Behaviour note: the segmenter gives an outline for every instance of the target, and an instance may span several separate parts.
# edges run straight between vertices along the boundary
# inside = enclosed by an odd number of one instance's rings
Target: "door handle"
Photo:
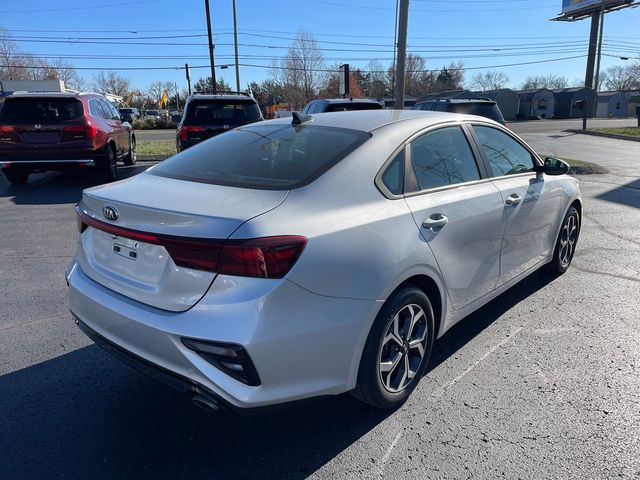
[[[448,223],[448,219],[445,215],[437,213],[432,215],[423,221],[422,226],[428,229],[440,229]]]
[[[522,201],[522,199],[519,195],[515,194],[510,194],[507,198],[505,202],[507,206],[515,206],[519,205]]]

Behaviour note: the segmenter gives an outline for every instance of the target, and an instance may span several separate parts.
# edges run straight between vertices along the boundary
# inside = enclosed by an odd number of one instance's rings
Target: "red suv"
[[[26,182],[30,173],[58,170],[89,168],[98,169],[110,180],[115,180],[117,175],[116,162],[122,159],[125,165],[133,165],[136,161],[136,145],[134,132],[130,124],[121,120],[118,110],[101,95],[94,93],[24,93],[9,95],[0,107],[0,168],[11,183],[21,184]]]

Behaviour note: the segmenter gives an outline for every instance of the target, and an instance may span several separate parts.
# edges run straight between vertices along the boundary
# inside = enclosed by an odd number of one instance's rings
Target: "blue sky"
[[[178,67],[186,62],[195,67],[209,65],[205,33],[204,0],[141,0],[136,2],[123,0],[28,0],[10,3],[5,0],[0,19],[0,25],[12,34],[22,50],[36,54],[62,57],[75,66],[112,69],[131,79],[133,87],[143,90],[156,80],[177,82],[179,88],[187,87],[183,70],[123,70],[127,68]],[[465,67],[474,68],[464,74],[468,82],[474,74],[490,68],[475,68],[527,62],[542,62],[526,65],[492,68],[507,73],[513,87],[518,87],[528,75],[562,74],[571,80],[584,78],[589,27],[589,20],[570,23],[548,21],[561,10],[561,0],[410,0],[408,51],[426,56],[428,68],[437,69],[452,61],[463,60]],[[237,0],[241,87],[270,76],[271,58],[284,54],[296,31],[302,29],[315,35],[328,64],[348,62],[351,66],[365,68],[369,59],[379,59],[386,68],[393,58],[395,0],[368,1],[364,0]],[[619,56],[640,57],[640,9],[634,8],[608,14],[605,21],[604,54],[602,68],[625,63]],[[220,65],[233,63],[232,0],[211,0],[216,62]],[[235,69],[217,69],[216,74],[235,86]],[[192,68],[192,79],[208,75],[208,68]],[[94,71],[80,70],[81,74],[90,82]]]

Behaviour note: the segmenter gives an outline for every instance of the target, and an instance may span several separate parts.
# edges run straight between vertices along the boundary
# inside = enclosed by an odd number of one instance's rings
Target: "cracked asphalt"
[[[121,364],[80,334],[67,310],[67,289],[62,275],[77,242],[73,206],[88,181],[52,174],[38,175],[25,187],[10,187],[2,176],[0,186],[0,479],[187,479],[407,478],[432,479],[499,478],[640,478],[640,144],[552,131],[529,131],[522,136],[539,151],[600,163],[612,173],[580,177],[586,211],[574,264],[563,277],[535,273],[454,327],[436,345],[429,371],[407,403],[395,412],[376,412],[345,395],[280,412],[247,418],[201,411],[186,398]],[[135,174],[148,164],[124,171],[125,176]]]

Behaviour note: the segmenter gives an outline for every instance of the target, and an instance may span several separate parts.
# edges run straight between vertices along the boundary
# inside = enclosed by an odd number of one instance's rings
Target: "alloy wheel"
[[[578,217],[577,212],[574,212],[567,217],[561,231],[560,242],[559,259],[562,267],[566,267],[570,264],[575,251],[578,234]]]
[[[410,304],[405,306],[397,312],[389,324],[382,343],[379,360],[379,370],[382,383],[387,390],[393,393],[397,393],[407,388],[415,378],[423,362],[426,350],[427,334],[427,318],[423,309],[418,304]]]

